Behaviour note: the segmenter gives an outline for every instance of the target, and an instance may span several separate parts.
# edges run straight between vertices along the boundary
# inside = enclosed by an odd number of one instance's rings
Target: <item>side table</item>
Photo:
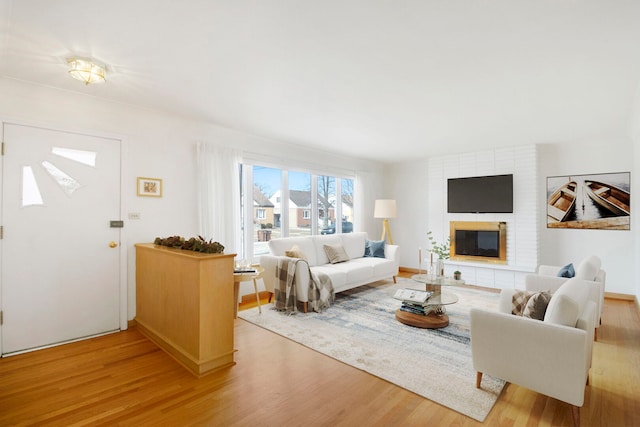
[[[261,307],[257,284],[257,280],[261,278],[263,274],[264,270],[261,266],[251,266],[256,272],[242,273],[234,273],[234,293],[235,303],[234,318],[237,318],[238,307],[239,303],[239,286],[241,282],[249,281],[253,281],[254,290],[256,297],[259,310],[259,313],[261,313]]]

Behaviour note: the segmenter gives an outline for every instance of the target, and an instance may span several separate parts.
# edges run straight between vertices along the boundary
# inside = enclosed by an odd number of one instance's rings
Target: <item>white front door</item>
[[[106,138],[23,125],[3,123],[4,150],[2,172],[2,217],[3,237],[1,241],[1,305],[3,314],[1,354],[6,354],[69,341],[119,329],[120,295],[120,228],[112,227],[111,221],[120,219],[120,141]]]

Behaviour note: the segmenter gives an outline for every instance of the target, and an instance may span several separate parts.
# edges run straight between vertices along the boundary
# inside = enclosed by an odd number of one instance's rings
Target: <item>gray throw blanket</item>
[[[296,267],[298,262],[303,262],[307,267],[311,279],[309,286],[309,305],[313,311],[319,312],[328,307],[335,300],[335,295],[331,281],[328,275],[321,273],[316,274],[311,271],[306,261],[301,259],[296,258],[280,257],[276,269],[276,280],[274,290],[274,307],[277,311],[281,311],[291,313],[297,312],[297,305],[296,290],[294,282]]]

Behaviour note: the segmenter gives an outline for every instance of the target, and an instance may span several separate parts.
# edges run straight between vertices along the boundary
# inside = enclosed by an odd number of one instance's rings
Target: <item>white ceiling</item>
[[[131,104],[168,111],[288,143],[298,144],[385,162],[400,161],[437,154],[523,144],[579,140],[596,137],[625,137],[640,77],[640,0],[401,0],[262,0],[247,1],[235,0],[0,0],[0,75]],[[64,58],[74,55],[91,56],[109,65],[108,83],[87,87],[67,76]]]

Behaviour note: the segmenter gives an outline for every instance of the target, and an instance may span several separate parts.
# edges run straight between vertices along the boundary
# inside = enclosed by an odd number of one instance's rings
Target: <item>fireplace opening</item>
[[[457,260],[480,261],[498,263],[506,263],[506,223],[502,222],[466,222],[459,221],[450,223],[451,253],[451,259]]]

